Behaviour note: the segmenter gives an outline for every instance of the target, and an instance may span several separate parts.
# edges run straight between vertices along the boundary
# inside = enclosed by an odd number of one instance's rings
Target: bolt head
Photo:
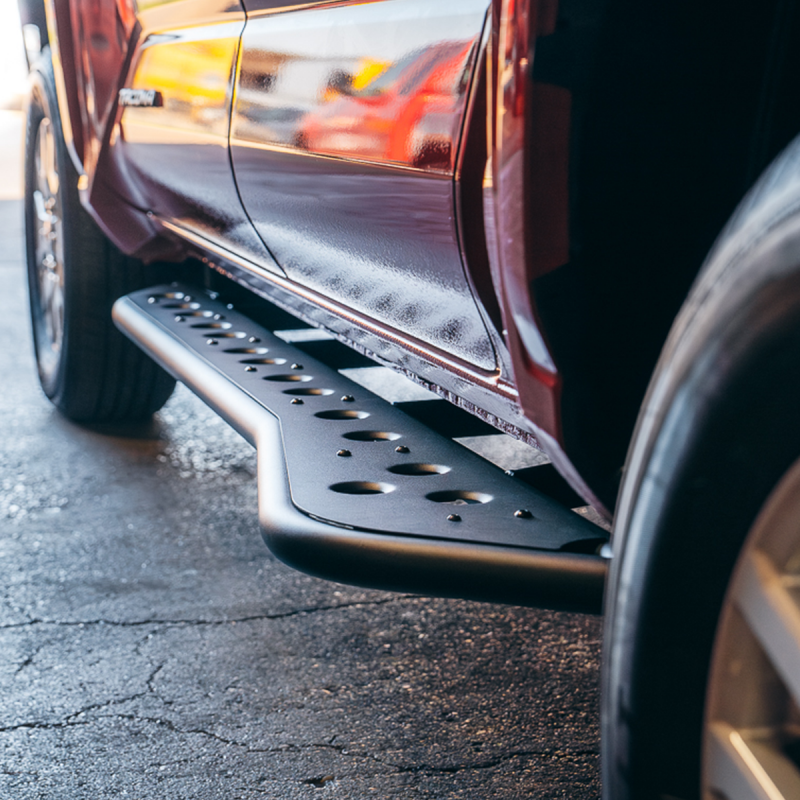
[[[300,405],[305,404],[303,400],[299,398],[294,398],[291,400],[291,404],[296,405]]]
[[[395,447],[395,452],[403,454],[406,454],[410,452],[409,447],[402,445]]]
[[[233,310],[234,309],[234,305],[232,303],[228,303],[225,307],[229,310]]]
[[[213,319],[216,320],[220,320],[224,319],[224,315],[217,313],[213,315]]]
[[[453,522],[458,522],[462,521],[462,519],[460,515],[456,514],[452,514],[448,515],[447,520]]]
[[[355,398],[351,395],[345,395],[341,397],[341,401],[344,402],[354,402]]]
[[[514,512],[514,518],[529,519],[533,518],[533,514],[529,510],[525,509],[519,509]]]
[[[245,367],[245,372],[256,372],[257,370],[258,369],[254,366],[250,365]]]
[[[252,336],[248,338],[248,342],[252,344],[253,343],[258,343],[261,341],[259,337]]]
[[[148,304],[154,304],[157,302],[157,298],[154,296],[150,296],[147,300]]]
[[[186,318],[185,317],[180,315],[176,315],[174,319],[176,323],[180,323],[185,322]]]
[[[339,449],[341,450],[337,451],[337,456],[342,457],[348,457],[352,456],[352,452],[346,449]]]
[[[303,365],[298,363],[295,363],[291,364],[291,369],[297,370],[301,370],[303,369]]]
[[[206,340],[206,344],[211,346],[218,345],[218,340],[211,338]]]

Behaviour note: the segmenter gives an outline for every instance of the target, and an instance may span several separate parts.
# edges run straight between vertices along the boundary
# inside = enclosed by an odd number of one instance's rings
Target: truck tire
[[[81,205],[78,192],[78,176],[68,152],[60,122],[50,50],[45,48],[31,75],[31,91],[25,135],[25,190],[26,254],[33,339],[40,380],[44,392],[63,415],[79,423],[101,423],[143,420],[162,407],[174,390],[175,381],[113,326],[110,308],[117,297],[159,281],[157,270],[123,254],[110,242]]]
[[[754,658],[752,640],[717,632],[720,620],[736,614],[736,592],[728,588],[738,561],[750,559],[746,545],[776,487],[786,480],[800,454],[800,138],[780,156],[746,198],[714,248],[673,327],[650,386],[633,439],[619,502],[607,598],[603,688],[603,777],[607,800],[688,800],[766,796],[760,793],[740,794],[719,783],[719,733],[726,718],[708,697],[720,695],[720,670],[708,681],[715,640],[726,664],[738,663],[752,680],[739,682],[752,688],[769,671]],[[796,742],[789,734],[791,693],[776,680],[773,694],[735,697],[740,707],[768,701],[776,715],[783,713],[787,728],[769,744],[766,773],[787,768],[799,775]],[[744,717],[729,717],[727,732],[744,735],[731,721]],[[800,548],[800,525],[795,525],[793,546]],[[703,748],[711,755],[704,773]]]

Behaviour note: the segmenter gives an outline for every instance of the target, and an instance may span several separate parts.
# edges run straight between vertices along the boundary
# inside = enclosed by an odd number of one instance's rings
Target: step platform
[[[246,317],[214,292],[174,283],[137,292],[117,300],[112,313],[118,327],[178,380],[182,381],[257,448],[259,519],[265,542],[287,564],[319,577],[374,588],[593,613],[600,613],[607,561],[598,554],[608,533],[349,379],[335,369]]]

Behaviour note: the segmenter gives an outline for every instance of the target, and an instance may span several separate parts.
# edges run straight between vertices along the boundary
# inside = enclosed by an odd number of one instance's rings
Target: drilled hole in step
[[[410,463],[406,464],[399,464],[389,467],[388,471],[394,474],[409,476],[424,476],[439,475],[447,473],[452,469],[449,466],[425,463]]]
[[[385,494],[394,491],[395,487],[390,484],[378,482],[358,481],[337,483],[330,486],[331,490],[338,493],[353,495],[370,495]]]
[[[228,348],[224,350],[225,353],[238,354],[263,355],[269,352],[269,349],[265,347],[237,347],[235,348]]]
[[[154,294],[148,297],[148,302],[152,304],[164,300],[182,300],[185,298],[188,300],[183,292],[168,292],[164,293]]]
[[[300,388],[296,388],[284,390],[284,394],[296,396],[328,396],[334,394],[334,390],[323,388],[302,387]]]
[[[213,316],[213,311],[197,311],[201,308],[201,304],[197,302],[186,302],[184,303],[164,303],[161,307],[165,309],[178,310],[184,311],[184,316],[198,316],[209,317]]]
[[[242,359],[240,363],[258,365],[282,365],[286,363],[286,359],[282,358],[250,358],[246,359]]]
[[[217,322],[207,322],[194,324],[190,326],[195,329],[212,330],[229,330],[233,325],[229,322],[215,321]]]
[[[441,504],[460,505],[483,504],[490,502],[494,496],[484,493],[472,491],[451,490],[447,491],[434,492],[426,495],[428,499]]]
[[[313,380],[313,376],[309,375],[292,373],[294,374],[281,374],[264,377],[264,380],[276,382],[307,382]]]
[[[333,410],[328,410],[319,412],[315,414],[316,417],[328,420],[360,420],[365,419],[371,415],[367,412],[354,410],[348,410],[337,409]]]
[[[394,441],[401,438],[401,434],[383,431],[354,431],[343,434],[344,438],[354,441],[372,442],[389,441]]]

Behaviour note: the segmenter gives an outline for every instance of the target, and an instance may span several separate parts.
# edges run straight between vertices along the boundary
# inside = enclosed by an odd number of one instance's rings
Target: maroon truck
[[[60,411],[80,423],[147,418],[166,402],[177,378],[188,385],[258,448],[259,517],[266,543],[285,562],[318,576],[380,588],[606,614],[603,723],[604,790],[608,799],[800,798],[800,139],[800,4],[795,0],[648,0],[20,0],[31,69],[26,139],[27,254],[33,329],[42,388]],[[463,441],[498,429],[528,444],[540,464],[509,474],[463,446]],[[388,402],[350,378],[374,361],[397,369],[440,398]]]

